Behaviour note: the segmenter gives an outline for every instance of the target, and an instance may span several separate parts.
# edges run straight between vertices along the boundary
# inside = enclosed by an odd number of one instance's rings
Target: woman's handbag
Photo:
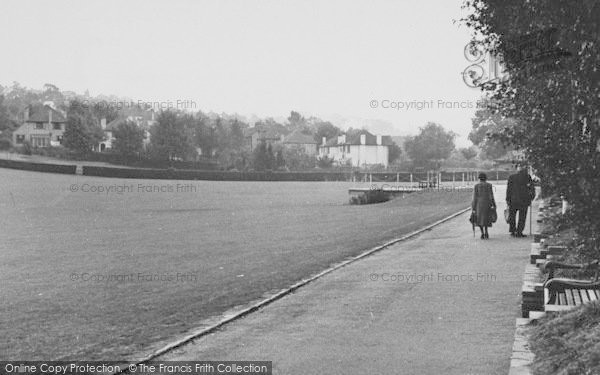
[[[495,207],[491,208],[490,209],[490,220],[493,224],[494,223],[497,221],[497,212]]]

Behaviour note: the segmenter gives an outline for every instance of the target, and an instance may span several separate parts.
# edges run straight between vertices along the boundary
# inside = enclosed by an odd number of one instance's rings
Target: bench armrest
[[[600,281],[590,281],[570,279],[558,278],[554,278],[549,280],[544,283],[544,288],[548,289],[551,293],[558,292],[562,292],[566,289],[589,289],[600,290]]]

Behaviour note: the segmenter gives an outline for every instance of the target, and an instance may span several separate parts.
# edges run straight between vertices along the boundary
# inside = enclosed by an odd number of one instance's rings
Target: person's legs
[[[479,226],[481,234],[481,239],[484,239],[485,237],[484,229],[483,226]]]
[[[515,225],[516,219],[516,213],[517,209],[513,206],[509,206],[509,231],[513,236],[516,232],[516,223]]]
[[[489,239],[488,227],[486,225],[484,228],[484,233],[485,231],[484,235],[486,239]]]
[[[523,236],[523,231],[525,227],[527,214],[528,209],[527,205],[523,207],[519,207],[518,212],[519,210],[519,215],[517,229],[517,233],[519,236]]]

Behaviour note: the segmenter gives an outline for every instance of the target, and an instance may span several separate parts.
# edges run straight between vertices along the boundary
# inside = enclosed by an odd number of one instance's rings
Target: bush
[[[12,143],[10,139],[6,138],[0,138],[0,150],[5,151],[5,150],[9,150],[12,146]]]
[[[27,155],[31,155],[32,153],[32,147],[29,141],[24,141],[20,149],[20,153]]]
[[[37,148],[32,149],[32,153],[35,154],[45,156],[58,158],[63,159],[69,159],[70,157],[70,151],[65,148],[61,146],[57,146],[53,147],[49,147]]]
[[[600,374],[600,303],[596,302],[583,305],[573,310],[561,314],[556,317],[547,317],[541,320],[539,324],[532,328],[530,339],[531,348],[535,355],[532,370],[535,375],[570,374]]]

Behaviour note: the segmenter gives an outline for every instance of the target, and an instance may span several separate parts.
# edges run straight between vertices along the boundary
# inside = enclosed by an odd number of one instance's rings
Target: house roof
[[[106,125],[105,131],[113,131],[121,124],[126,122],[128,120],[124,119],[120,118],[121,119],[116,119],[110,122]]]
[[[360,130],[362,131],[353,132],[350,134],[346,134],[346,140],[342,143],[338,143],[338,137],[331,138],[326,142],[325,147],[339,146],[344,145],[361,145],[360,138],[361,140],[361,135],[365,134],[365,145],[377,145],[377,136],[365,130]],[[389,146],[393,144],[392,138],[389,136],[382,136],[382,145]]]
[[[294,144],[317,144],[317,143],[311,135],[302,133],[300,130],[296,130],[293,132],[285,137],[283,143]]]
[[[283,135],[283,133],[275,129],[269,128],[264,128],[260,126],[255,126],[251,128],[244,129],[244,133],[245,137],[249,137],[258,132],[258,140],[266,140],[281,139],[281,135]]]
[[[26,122],[39,122],[48,123],[50,119],[50,113],[52,113],[52,123],[62,123],[66,122],[66,120],[62,113],[53,109],[49,105],[39,106],[31,105],[26,108],[26,111],[29,110],[29,116]]]

